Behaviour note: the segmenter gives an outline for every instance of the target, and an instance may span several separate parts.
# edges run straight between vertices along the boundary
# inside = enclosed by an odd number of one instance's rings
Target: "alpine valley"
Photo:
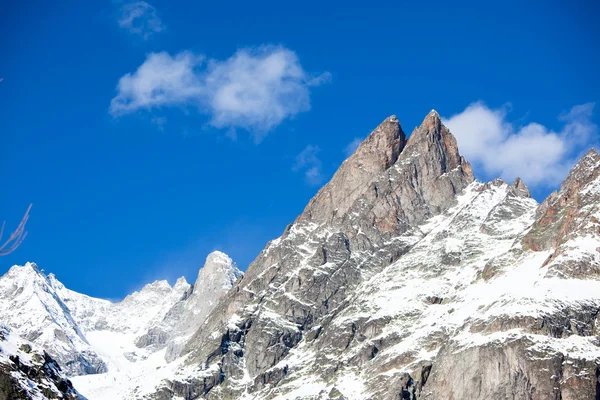
[[[394,115],[384,120],[359,146],[280,237],[270,241],[243,274],[226,254],[211,252],[192,286],[181,277],[174,286],[159,280],[115,303],[83,295],[67,289],[52,273],[47,275],[33,263],[12,267],[0,280],[0,399],[87,399],[91,400],[146,399],[329,399],[348,400],[371,399],[443,400],[475,399],[600,400],[600,155],[593,149],[579,160],[559,189],[538,205],[522,180],[477,182],[469,163],[460,155],[457,141],[433,110],[408,138]]]

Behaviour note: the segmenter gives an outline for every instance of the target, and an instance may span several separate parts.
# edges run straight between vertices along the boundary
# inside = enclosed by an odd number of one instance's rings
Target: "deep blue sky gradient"
[[[13,265],[33,261],[54,274],[70,288],[94,296],[117,299],[155,279],[175,279],[183,274],[192,282],[207,253],[216,248],[227,252],[244,270],[269,239],[277,237],[300,212],[319,187],[306,184],[302,173],[292,169],[296,155],[309,144],[319,146],[324,174],[329,178],[344,159],[344,147],[356,137],[365,137],[383,118],[396,113],[408,134],[433,107],[446,117],[459,112],[478,99],[495,108],[511,102],[510,119],[534,121],[559,129],[557,115],[577,104],[597,101],[600,91],[599,2],[465,2],[368,2],[300,2],[171,2],[151,1],[168,29],[143,41],[120,28],[117,23],[119,3],[64,1],[59,5],[39,0],[5,3],[0,20],[0,135],[1,216],[12,229],[30,202],[34,202],[27,239],[14,254],[0,259],[0,275]],[[331,73],[331,83],[311,89],[311,110],[281,124],[258,145],[243,131],[232,141],[223,131],[207,126],[208,118],[176,107],[155,113],[142,112],[115,119],[107,111],[120,76],[136,70],[149,52],[189,50],[219,59],[229,58],[237,49],[265,44],[280,44],[296,52],[305,71]],[[150,121],[155,115],[168,118],[163,131]],[[553,188],[539,188],[534,193],[539,201]]]

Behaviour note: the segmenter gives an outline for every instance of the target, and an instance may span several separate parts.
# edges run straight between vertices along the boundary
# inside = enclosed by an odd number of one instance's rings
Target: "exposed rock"
[[[566,180],[562,183],[560,191],[550,195],[539,208],[537,220],[530,231],[523,239],[524,246],[535,251],[546,250],[553,250],[546,263],[549,267],[548,274],[555,276],[600,279],[600,255],[596,250],[596,244],[600,237],[600,155],[592,148],[577,164],[572,170]],[[574,248],[578,250],[577,254],[573,253]]]
[[[222,367],[231,371],[223,380],[228,383],[223,390],[232,390],[231,395],[235,395],[235,382],[241,380],[246,372],[252,376],[260,376],[285,358],[317,320],[326,320],[348,306],[349,294],[362,282],[402,255],[422,235],[415,226],[426,219],[443,211],[455,203],[455,196],[474,180],[470,165],[459,155],[455,139],[441,122],[438,114],[432,111],[407,141],[395,117],[387,118],[341,166],[329,183],[321,189],[291,227],[278,239],[272,242],[249,267],[245,276],[210,315],[205,324],[184,347],[184,352],[192,352],[190,360],[207,363],[220,362]],[[244,350],[239,357],[210,357],[221,344],[213,339],[213,332],[226,332],[239,334],[237,344]],[[237,367],[227,366],[233,362]]]
[[[1,336],[0,341],[0,400],[9,400],[32,400],[41,398],[50,399],[76,400],[80,399],[84,400],[74,388],[70,380],[65,376],[57,362],[47,353],[39,349],[33,349],[31,344],[18,337],[5,326],[0,325]]]

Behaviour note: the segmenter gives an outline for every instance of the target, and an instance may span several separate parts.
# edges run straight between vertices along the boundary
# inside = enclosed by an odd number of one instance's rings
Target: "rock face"
[[[351,294],[363,283],[408,251],[424,234],[416,227],[428,218],[438,214],[456,202],[455,197],[474,180],[470,165],[459,155],[455,139],[441,122],[436,112],[432,111],[407,141],[396,117],[392,116],[377,127],[310,202],[304,211],[280,238],[270,243],[251,265],[243,279],[211,315],[206,324],[186,345],[183,353],[190,352],[192,362],[221,363],[221,371],[232,384],[232,388],[242,384],[246,376],[254,377],[257,390],[268,380],[269,370],[279,363],[304,336],[348,306]],[[223,355],[221,343],[226,341],[231,348]]]
[[[600,279],[600,253],[598,249],[598,238],[600,234],[600,155],[592,148],[578,163],[572,170],[567,178],[562,184],[559,192],[552,193],[541,205],[538,211],[538,219],[530,231],[523,239],[523,245],[534,250],[553,250],[547,261],[549,275],[564,277]]]
[[[278,239],[271,241],[185,345],[180,354],[189,368],[200,368],[191,374],[169,377],[157,387],[156,398],[267,399],[477,399],[500,398],[531,399],[569,399],[600,398],[600,347],[597,324],[600,307],[600,281],[595,277],[600,245],[597,226],[600,164],[594,151],[582,159],[558,192],[539,207],[520,178],[510,185],[498,179],[487,183],[475,182],[470,166],[460,155],[454,138],[433,110],[408,139],[393,115],[374,130]]]
[[[213,309],[221,298],[231,289],[234,284],[243,274],[229,256],[219,251],[214,251],[207,256],[204,266],[200,269],[195,284],[187,290],[179,300],[172,305],[168,311],[149,323],[147,333],[139,337],[136,341],[137,347],[155,346],[159,348],[167,345],[166,357],[167,361],[173,361],[178,355],[184,343],[204,321],[206,317]]]
[[[14,335],[7,326],[0,325],[0,399],[4,400],[33,399],[55,399],[74,400],[83,399],[74,388],[70,380],[66,378],[59,365],[44,351],[29,342]]]

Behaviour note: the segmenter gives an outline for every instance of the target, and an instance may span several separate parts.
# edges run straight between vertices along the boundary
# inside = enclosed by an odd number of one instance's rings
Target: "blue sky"
[[[75,290],[95,296],[117,299],[155,278],[175,279],[183,274],[192,282],[207,253],[216,249],[227,252],[244,269],[269,240],[278,236],[345,158],[348,150],[386,117],[396,113],[408,135],[433,107],[445,118],[458,139],[461,150],[472,162],[480,180],[501,176],[511,180],[518,171],[539,201],[557,186],[574,160],[598,140],[599,51],[598,3],[590,1],[560,2],[437,3],[374,2],[367,8],[358,3],[306,2],[294,7],[278,2],[152,2],[66,1],[59,5],[35,1],[7,4],[0,18],[0,119],[0,165],[3,187],[0,210],[9,227],[14,227],[30,202],[34,202],[26,240],[16,252],[0,260],[0,274],[14,264],[34,261]]]

